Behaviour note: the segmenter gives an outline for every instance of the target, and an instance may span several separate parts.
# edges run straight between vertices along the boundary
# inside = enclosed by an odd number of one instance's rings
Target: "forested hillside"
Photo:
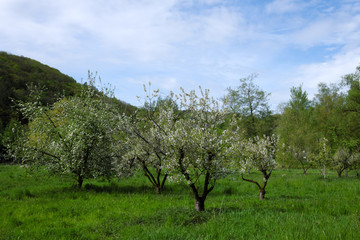
[[[3,126],[9,122],[11,118],[16,118],[17,114],[11,106],[13,105],[11,99],[24,100],[28,100],[29,94],[28,85],[41,85],[46,87],[46,90],[42,98],[43,104],[49,104],[54,102],[59,95],[63,93],[66,95],[73,95],[77,93],[81,85],[72,78],[62,73],[58,70],[26,57],[12,55],[2,51],[0,54],[0,117]]]
[[[0,52],[0,136],[4,135],[6,130],[10,128],[11,122],[22,120],[22,118],[14,107],[13,100],[19,100],[26,101],[30,100],[29,89],[30,86],[41,86],[44,90],[41,99],[42,104],[45,105],[53,104],[60,96],[73,96],[79,94],[82,84],[76,82],[73,78],[62,73],[56,69],[43,64],[35,60],[26,57],[13,55],[5,52]],[[112,100],[124,111],[132,111],[135,107],[116,99]],[[4,151],[0,140],[0,154]]]

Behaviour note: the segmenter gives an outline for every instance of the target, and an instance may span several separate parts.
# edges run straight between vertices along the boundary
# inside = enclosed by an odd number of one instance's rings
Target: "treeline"
[[[354,73],[343,76],[338,83],[325,84],[321,82],[318,86],[318,92],[313,99],[309,99],[307,92],[303,90],[302,85],[290,88],[290,100],[282,105],[280,114],[275,115],[269,110],[268,99],[271,95],[265,92],[253,83],[256,74],[240,80],[240,85],[235,88],[228,88],[224,100],[231,113],[237,116],[240,125],[247,137],[251,137],[275,134],[279,136],[281,146],[277,157],[278,167],[287,168],[302,168],[305,174],[308,169],[321,167],[321,172],[326,178],[326,169],[332,169],[337,171],[339,177],[351,169],[358,168],[358,154],[360,150],[360,65]]]
[[[205,201],[209,193],[215,188],[217,180],[232,174],[240,174],[243,180],[254,184],[258,187],[260,199],[264,199],[268,182],[274,169],[281,167],[291,168],[302,167],[305,174],[308,168],[317,168],[325,178],[329,169],[336,169],[339,175],[350,169],[359,169],[359,131],[360,89],[359,85],[360,67],[354,73],[345,76],[339,84],[320,84],[318,93],[313,100],[309,100],[306,92],[300,86],[291,88],[291,99],[284,105],[282,114],[274,115],[269,108],[268,99],[271,95],[262,90],[254,83],[255,74],[240,80],[239,86],[228,89],[223,99],[219,101],[211,97],[209,90],[201,89],[188,92],[181,88],[179,93],[170,93],[166,98],[160,98],[158,90],[151,91],[150,86],[144,86],[145,91],[144,106],[134,111],[125,113],[117,104],[110,88],[95,89],[96,76],[89,74],[87,84],[82,86],[78,94],[71,96],[62,96],[52,104],[45,104],[40,100],[44,91],[38,87],[34,87],[29,90],[29,100],[18,100],[15,105],[28,124],[23,125],[15,121],[8,136],[3,135],[3,140],[8,152],[14,160],[32,169],[45,168],[52,174],[71,174],[80,189],[87,178],[97,178],[128,177],[141,171],[159,194],[165,190],[166,181],[180,181],[188,185],[195,199],[195,209],[202,212],[205,208]],[[261,179],[253,179],[248,171],[259,171],[262,175]]]
[[[35,87],[40,87],[43,89],[41,97],[39,99],[43,105],[50,105],[57,101],[61,96],[72,96],[79,95],[81,90],[82,84],[78,83],[72,78],[62,73],[58,70],[50,67],[32,59],[21,56],[12,55],[5,52],[0,52],[0,133],[0,137],[3,136],[11,135],[11,130],[16,122],[20,120],[23,124],[27,121],[15,107],[14,104],[14,100],[28,101],[32,101],[30,94],[31,89]],[[132,111],[136,108],[115,98],[112,100],[117,102],[119,108],[121,108],[125,111]],[[6,150],[3,141],[0,141],[0,162],[6,160]]]
[[[325,168],[331,168],[337,170],[339,177],[345,171],[357,167],[355,155],[359,153],[360,149],[360,126],[359,122],[360,116],[360,67],[357,67],[355,73],[346,75],[337,83],[328,84],[322,83],[318,85],[318,92],[311,101],[306,93],[301,86],[291,88],[291,98],[284,107],[275,132],[281,136],[281,142],[286,145],[287,149],[284,149],[284,156],[281,162],[286,167],[302,166],[305,175],[308,168],[314,167],[318,164],[322,165],[324,178],[326,175]],[[322,159],[319,159],[319,154],[322,154]]]

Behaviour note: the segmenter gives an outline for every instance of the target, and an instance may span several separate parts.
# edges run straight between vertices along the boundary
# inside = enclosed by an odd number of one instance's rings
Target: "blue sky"
[[[143,96],[142,83],[152,82],[153,88],[158,88],[166,95],[170,90],[177,92],[181,86],[187,90],[196,89],[199,85],[210,90],[214,97],[222,97],[227,87],[236,87],[241,79],[255,72],[259,75],[254,81],[262,89],[270,93],[270,103],[274,111],[279,104],[289,100],[290,87],[302,85],[311,98],[317,91],[317,86],[319,82],[331,83],[338,82],[344,74],[353,72],[360,63],[360,0],[325,1],[317,0],[302,1],[290,0],[274,0],[270,1],[250,0],[197,0],[107,0],[60,0],[56,1],[42,0],[0,0],[0,50],[14,54],[29,57],[56,68],[80,82],[87,77],[87,70],[98,72],[104,83],[110,83],[115,89],[116,97],[131,104],[140,105],[136,96]]]

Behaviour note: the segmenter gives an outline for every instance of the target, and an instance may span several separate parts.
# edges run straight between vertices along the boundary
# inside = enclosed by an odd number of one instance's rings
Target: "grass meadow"
[[[0,165],[0,239],[182,239],[331,239],[360,239],[360,179],[355,176],[355,172],[350,172],[349,177],[337,178],[335,172],[330,173],[329,178],[324,180],[317,170],[311,170],[305,177],[300,170],[276,170],[268,182],[266,200],[258,201],[259,194],[255,185],[241,180],[238,176],[230,176],[217,182],[215,189],[209,195],[205,203],[206,212],[194,212],[194,200],[190,190],[186,185],[168,182],[164,194],[157,195],[145,178],[140,175],[133,178],[109,181],[87,180],[83,189],[79,190],[73,187],[74,181],[68,176],[51,176],[45,173],[29,173],[18,166]],[[255,172],[249,177],[260,178]]]

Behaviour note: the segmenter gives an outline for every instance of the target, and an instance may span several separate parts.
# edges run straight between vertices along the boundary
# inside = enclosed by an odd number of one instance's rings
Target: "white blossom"
[[[24,165],[39,166],[43,166],[54,173],[70,173],[76,176],[80,187],[84,178],[90,177],[109,176],[111,173],[111,156],[113,145],[113,132],[115,121],[114,115],[110,109],[112,107],[108,100],[112,97],[112,92],[107,88],[101,92],[96,90],[94,86],[96,76],[89,74],[89,83],[82,90],[80,96],[61,98],[51,106],[41,106],[40,101],[28,102],[19,102],[18,105],[24,116],[29,119],[28,131],[24,132],[22,136],[12,147],[14,156],[21,160]],[[37,99],[41,95],[35,95]]]

